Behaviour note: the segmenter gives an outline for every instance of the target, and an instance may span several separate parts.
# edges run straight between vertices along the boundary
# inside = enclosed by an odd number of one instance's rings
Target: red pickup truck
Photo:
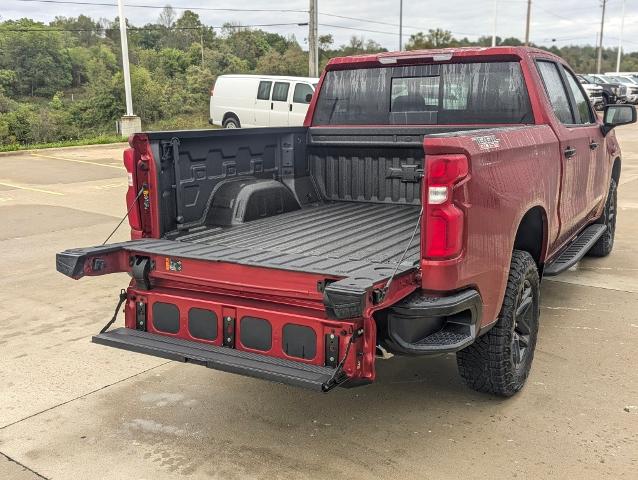
[[[123,157],[129,180],[127,199],[132,241],[64,251],[57,255],[57,270],[72,278],[129,271],[132,278],[115,312],[124,304],[125,326],[95,335],[95,343],[323,391],[375,381],[375,360],[398,355],[431,355],[456,352],[460,374],[471,388],[507,397],[520,390],[528,376],[538,335],[540,279],[567,269],[585,255],[604,256],[612,251],[616,216],[616,194],[622,158],[612,128],[636,121],[636,110],[628,105],[607,106],[602,120],[597,117],[572,70],[558,57],[538,49],[501,47],[448,49],[389,53],[331,59],[323,73],[303,127],[157,132],[133,134]]]

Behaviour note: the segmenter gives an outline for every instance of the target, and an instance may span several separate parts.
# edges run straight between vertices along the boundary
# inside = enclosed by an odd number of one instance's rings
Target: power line
[[[179,10],[190,10],[213,11],[242,12],[278,12],[307,13],[307,10],[275,9],[253,9],[231,8],[194,7],[170,7]],[[13,0],[18,2],[31,3],[65,4],[76,5],[103,6],[117,6],[117,3],[106,2],[102,2],[70,0]],[[144,4],[126,4],[127,8],[163,9],[167,6],[150,5]]]
[[[308,10],[296,9],[253,9],[231,8],[193,7],[171,7],[180,10],[222,11],[229,12],[267,12],[290,13],[308,13]],[[116,3],[107,2],[76,0],[13,0],[18,2],[31,3],[66,4],[75,5],[105,6],[117,6]],[[350,20],[367,23],[398,27],[399,23],[394,23],[330,13],[326,12],[319,12],[319,14],[325,16]],[[336,28],[340,28],[352,30],[364,31],[372,33],[391,34],[389,32],[351,27],[328,25],[324,25]],[[141,4],[126,4],[126,8],[164,9],[164,6]],[[422,31],[423,27],[411,25],[403,25],[403,27]],[[480,34],[460,32],[450,32],[454,34],[477,36]],[[513,0],[517,2],[522,0]]]
[[[248,28],[261,27],[284,26],[306,26],[307,22],[291,23],[254,24],[248,25],[233,25],[211,26],[202,25],[201,27],[128,27],[127,31],[153,31],[176,30],[200,30],[203,28],[220,29],[225,28]],[[31,28],[27,27],[23,28],[12,28],[0,27],[0,33],[5,31],[16,32],[47,32],[51,31],[68,32],[86,32],[109,31],[118,31],[120,27],[105,27],[107,28],[97,27],[94,29],[83,29],[63,28],[53,27]]]

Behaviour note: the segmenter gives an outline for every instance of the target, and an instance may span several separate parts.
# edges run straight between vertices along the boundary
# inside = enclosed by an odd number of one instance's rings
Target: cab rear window
[[[389,67],[328,71],[316,104],[313,125],[366,125],[465,124],[515,124],[534,123],[528,95],[519,63],[515,62],[447,64]]]

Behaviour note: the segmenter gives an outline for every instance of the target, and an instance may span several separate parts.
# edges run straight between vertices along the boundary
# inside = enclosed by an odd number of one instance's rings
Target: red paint
[[[150,274],[153,289],[145,292],[130,286],[126,311],[126,327],[135,328],[135,300],[147,303],[149,332],[206,342],[190,336],[186,320],[190,307],[206,308],[217,313],[220,334],[224,314],[236,318],[236,349],[251,350],[241,344],[241,317],[252,316],[267,319],[273,327],[272,348],[264,354],[287,359],[281,341],[283,325],[291,323],[312,327],[317,337],[317,354],[313,359],[299,360],[318,365],[324,365],[324,336],[329,333],[339,334],[341,351],[345,351],[348,340],[357,329],[363,328],[363,336],[355,341],[345,365],[348,376],[375,380],[376,312],[392,305],[418,288],[442,295],[470,287],[478,289],[483,301],[482,326],[495,322],[502,303],[516,231],[524,215],[532,208],[540,208],[543,219],[541,263],[551,258],[581,228],[601,213],[614,159],[619,156],[619,147],[613,133],[603,138],[598,124],[588,127],[568,128],[556,119],[534,63],[538,58],[564,63],[560,58],[538,49],[515,47],[481,48],[471,48],[388,53],[331,59],[325,70],[380,67],[379,58],[395,58],[398,65],[433,62],[433,55],[451,54],[452,58],[442,63],[499,60],[519,60],[527,87],[535,124],[491,131],[499,147],[487,148],[476,140],[481,132],[424,138],[426,180],[423,190],[424,217],[421,226],[421,258],[419,271],[396,278],[382,302],[376,306],[367,298],[363,316],[346,321],[328,319],[318,285],[326,276],[217,262],[182,259],[182,270],[178,272],[165,269],[166,258],[158,255],[150,256],[157,266]],[[128,205],[145,183],[148,187],[148,209],[140,202],[131,215],[132,238],[159,238],[161,231],[157,179],[159,175],[147,135],[138,133],[130,138],[131,149],[125,151],[124,162],[134,181],[127,194]],[[160,333],[153,327],[152,304],[159,301],[174,303],[180,310],[180,328],[177,334]],[[85,268],[85,275],[98,275],[129,270],[129,253],[121,251],[101,257],[106,265],[98,272],[91,271],[90,260]],[[575,145],[588,156],[586,145],[591,139],[601,143],[598,150],[577,163],[567,161],[561,152],[567,145]],[[444,202],[433,206],[427,202],[429,187],[445,187],[447,196]],[[323,72],[303,125],[311,127],[316,104],[325,76]],[[330,126],[342,132],[353,126]],[[222,345],[219,336],[211,344]],[[587,192],[578,191],[587,185]]]

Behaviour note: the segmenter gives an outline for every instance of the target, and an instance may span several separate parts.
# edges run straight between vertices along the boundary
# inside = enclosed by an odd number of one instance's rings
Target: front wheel
[[[605,206],[603,213],[596,223],[606,225],[607,228],[603,234],[589,251],[587,256],[602,257],[609,255],[613,249],[615,233],[617,209],[617,186],[616,181],[612,178]]]
[[[514,250],[504,298],[497,322],[490,331],[477,339],[473,344],[457,353],[457,363],[460,375],[468,386],[477,391],[507,397],[512,396],[522,388],[528,376],[532,363],[538,332],[540,312],[540,282],[536,264],[529,252]]]

